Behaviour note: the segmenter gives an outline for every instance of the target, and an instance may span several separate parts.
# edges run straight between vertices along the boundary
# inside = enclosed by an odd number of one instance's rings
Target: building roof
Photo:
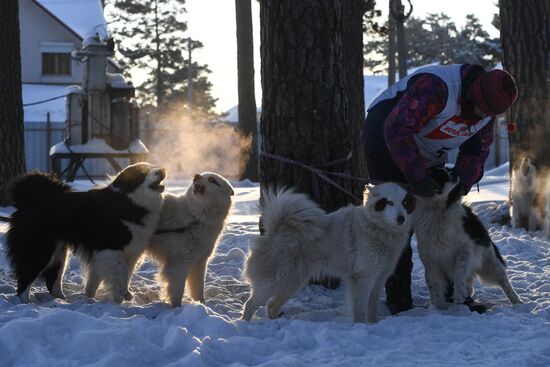
[[[83,39],[88,35],[93,35],[98,32],[104,38],[108,37],[107,25],[104,16],[101,0],[31,0],[34,2],[81,39]]]

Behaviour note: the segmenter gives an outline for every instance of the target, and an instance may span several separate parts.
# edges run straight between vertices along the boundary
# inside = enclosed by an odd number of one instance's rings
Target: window
[[[61,53],[44,52],[42,55],[42,75],[71,75],[71,58],[70,53]]]

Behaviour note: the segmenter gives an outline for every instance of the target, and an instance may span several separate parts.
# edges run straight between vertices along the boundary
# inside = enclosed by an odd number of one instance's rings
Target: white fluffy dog
[[[538,190],[537,171],[529,158],[523,157],[519,167],[513,170],[511,182],[512,187],[511,191],[512,207],[512,227],[517,228],[521,227],[531,231],[536,230],[540,225],[540,217],[537,213],[538,207],[536,204],[536,194]]]
[[[473,302],[472,296],[474,279],[477,275],[484,282],[500,286],[512,304],[521,303],[521,300],[510,284],[505,269],[505,263],[496,246],[492,241],[486,229],[469,207],[458,202],[447,206],[448,193],[457,185],[459,180],[454,174],[442,169],[436,175],[436,179],[443,187],[442,193],[431,198],[424,198],[418,197],[416,210],[413,216],[414,220],[414,229],[417,239],[420,258],[425,268],[425,277],[432,304],[439,309],[447,308],[451,299],[455,303],[468,305],[472,311],[484,312],[487,307]]]
[[[396,263],[406,244],[411,228],[411,214],[414,209],[414,197],[396,183],[385,183],[377,186],[367,186],[363,206],[348,206],[328,214],[305,195],[284,190],[264,192],[261,208],[262,219],[266,234],[255,238],[246,261],[244,273],[251,285],[251,295],[244,308],[243,319],[250,320],[256,309],[267,302],[267,314],[270,319],[278,317],[281,307],[312,278],[328,274],[347,280],[353,322],[376,322],[380,290],[394,270]]]
[[[150,243],[148,251],[155,261],[160,264],[159,279],[163,286],[164,295],[173,307],[181,306],[186,280],[188,285],[191,297],[195,301],[204,302],[204,288],[205,274],[208,261],[218,241],[232,204],[231,196],[235,193],[232,187],[224,177],[215,173],[208,172],[195,175],[192,184],[184,195],[165,194],[163,208],[157,230]]]

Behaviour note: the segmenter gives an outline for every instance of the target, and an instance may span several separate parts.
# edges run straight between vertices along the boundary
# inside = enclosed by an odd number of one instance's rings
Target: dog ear
[[[408,191],[402,203],[403,206],[408,214],[410,214],[414,211],[416,203],[416,198],[409,192]]]
[[[366,184],[364,188],[365,188],[365,191],[368,191],[370,194],[372,191],[375,187],[376,186],[370,183],[369,183],[367,184]]]

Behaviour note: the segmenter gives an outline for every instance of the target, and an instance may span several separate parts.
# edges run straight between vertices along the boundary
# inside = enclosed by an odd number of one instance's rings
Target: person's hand
[[[421,197],[428,198],[432,197],[436,194],[441,194],[441,187],[431,176],[427,176],[422,180],[411,184],[413,194]]]
[[[447,200],[446,207],[449,207],[454,204],[460,201],[463,196],[467,194],[467,191],[465,187],[459,182],[449,193]]]

